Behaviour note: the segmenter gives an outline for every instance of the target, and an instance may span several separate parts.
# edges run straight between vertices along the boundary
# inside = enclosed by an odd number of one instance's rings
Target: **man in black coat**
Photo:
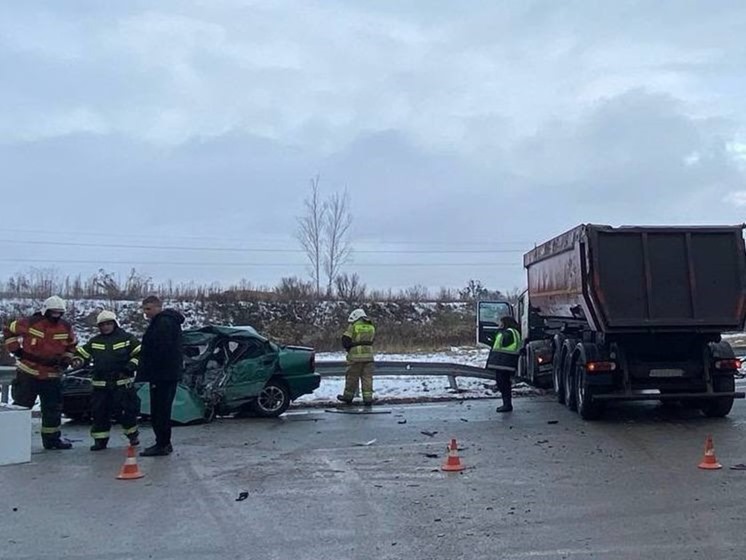
[[[141,452],[141,456],[168,456],[173,450],[171,442],[171,411],[178,384],[182,377],[183,362],[181,326],[185,319],[178,311],[163,308],[162,302],[155,296],[149,296],[142,301],[143,314],[151,321],[142,339],[140,357],[140,363],[136,381],[150,383],[150,408],[151,422],[156,440],[155,444]]]

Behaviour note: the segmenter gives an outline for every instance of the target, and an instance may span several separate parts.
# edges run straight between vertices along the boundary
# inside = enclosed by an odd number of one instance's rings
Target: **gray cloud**
[[[373,285],[459,285],[472,276],[507,288],[521,283],[521,267],[483,264],[520,262],[520,254],[366,254],[363,249],[523,249],[580,222],[647,223],[739,222],[746,204],[744,118],[742,103],[746,42],[740,34],[746,11],[739,3],[670,2],[656,3],[522,2],[473,5],[413,1],[386,4],[283,1],[269,5],[227,1],[132,3],[104,6],[98,3],[7,4],[0,9],[0,164],[3,171],[3,203],[13,209],[2,223],[6,229],[104,232],[109,242],[165,244],[293,248],[292,232],[310,177],[320,172],[325,193],[347,188],[352,198],[358,252],[352,265]],[[12,239],[50,239],[49,235],[5,233],[4,260],[112,260],[132,262],[213,262],[214,266],[147,265],[156,276],[230,281],[244,276],[266,284],[282,275],[304,273],[300,254],[245,254],[233,258],[256,266],[224,266],[230,255],[200,252],[11,245]],[[0,273],[11,273],[26,264],[0,261]],[[59,264],[64,271],[93,269],[90,264]],[[369,266],[375,264],[438,264],[436,267]],[[64,239],[91,242],[86,236],[70,235]]]

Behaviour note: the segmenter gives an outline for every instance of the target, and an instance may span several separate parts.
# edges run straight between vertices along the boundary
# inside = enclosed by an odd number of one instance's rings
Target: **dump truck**
[[[743,330],[746,317],[746,252],[742,226],[657,227],[581,225],[538,246],[523,256],[529,285],[520,300],[516,314],[526,338],[521,361],[528,375],[546,379],[548,371],[558,400],[588,420],[599,418],[608,402],[642,400],[675,400],[700,409],[709,417],[723,417],[730,413],[735,399],[746,395],[735,390],[735,376],[741,365],[729,343],[722,339],[723,333]],[[488,323],[480,323],[480,341],[489,340]],[[484,309],[497,306],[500,302],[484,302]],[[480,302],[478,322],[483,316],[483,306]]]

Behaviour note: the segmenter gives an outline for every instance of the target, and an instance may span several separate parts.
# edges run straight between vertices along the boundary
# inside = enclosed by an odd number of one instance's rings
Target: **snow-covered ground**
[[[375,399],[380,402],[407,402],[452,399],[469,399],[495,397],[494,382],[478,379],[461,377],[457,379],[460,392],[455,392],[450,388],[448,378],[440,376],[374,376]],[[480,367],[485,365],[489,351],[485,348],[467,347],[454,347],[447,351],[400,354],[376,354],[376,361],[403,361],[454,363]],[[303,396],[295,402],[295,406],[312,406],[336,403],[336,396],[343,391],[344,377],[328,377],[321,380],[321,386],[312,394]],[[519,382],[514,388],[514,394],[523,396],[545,394],[540,390]],[[317,361],[343,361],[345,357],[344,353],[317,353]]]

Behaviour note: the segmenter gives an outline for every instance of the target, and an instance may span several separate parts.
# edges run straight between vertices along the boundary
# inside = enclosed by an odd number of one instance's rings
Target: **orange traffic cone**
[[[446,460],[442,466],[442,471],[455,472],[462,471],[466,468],[461,462],[458,452],[458,445],[455,438],[452,438],[448,447],[448,455]]]
[[[140,479],[145,475],[141,472],[137,463],[135,447],[129,445],[127,451],[127,456],[118,476],[115,478],[122,480]]]
[[[706,439],[705,446],[704,457],[702,461],[698,466],[701,469],[712,470],[721,469],[722,465],[716,459],[712,437],[711,435],[708,435]]]

